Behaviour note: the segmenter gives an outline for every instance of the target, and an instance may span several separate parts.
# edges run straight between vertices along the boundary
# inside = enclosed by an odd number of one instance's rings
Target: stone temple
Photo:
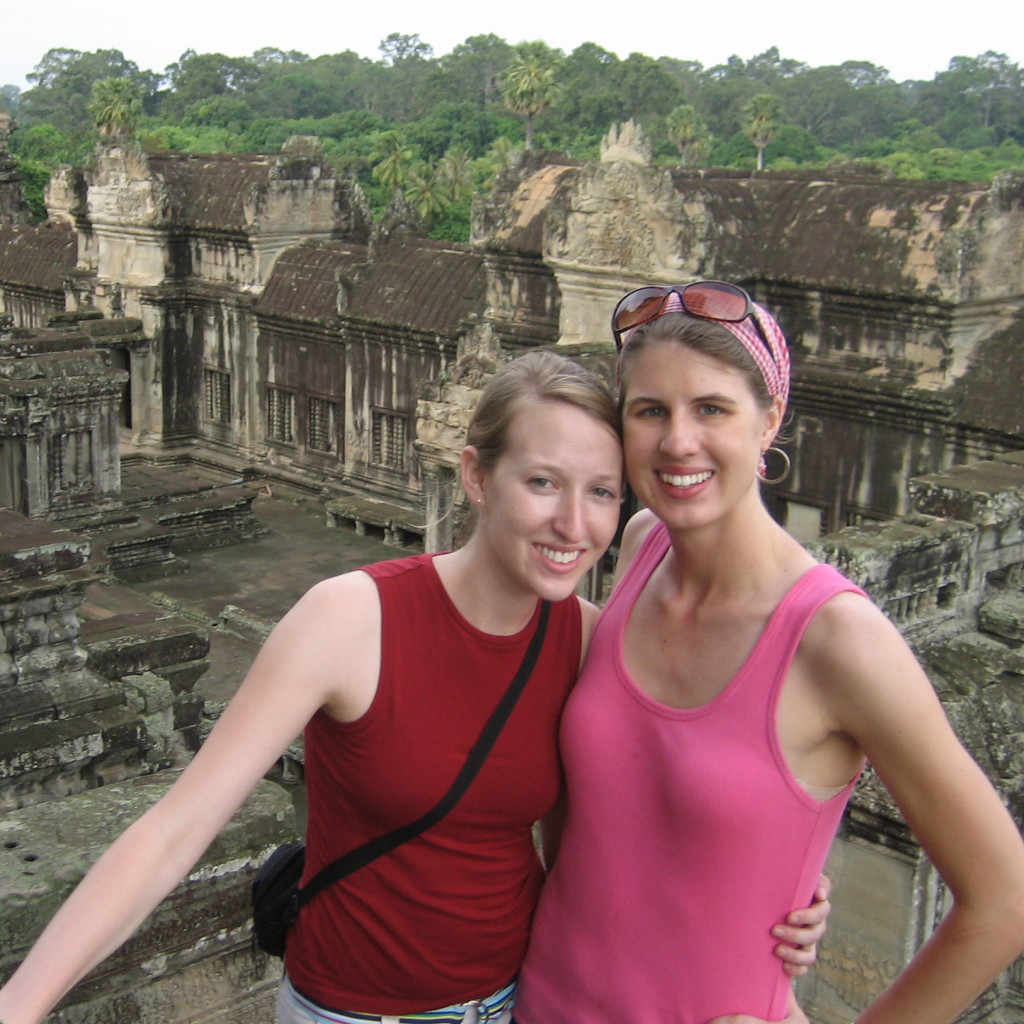
[[[1024,173],[1003,173],[990,185],[867,178],[817,172],[749,172],[656,168],[640,131],[630,124],[610,130],[599,162],[582,163],[548,152],[526,153],[475,208],[469,245],[432,242],[400,200],[374,225],[357,186],[337,177],[313,139],[294,138],[277,154],[204,156],[145,152],[129,141],[103,145],[86,169],[63,168],[50,182],[46,223],[28,223],[0,124],[0,807],[0,975],[12,967],[95,853],[166,786],[199,743],[213,711],[195,689],[208,670],[209,634],[185,617],[146,605],[99,625],[84,614],[91,586],[173,573],[184,552],[247,542],[263,529],[251,506],[256,486],[287,486],[317,505],[325,524],[376,537],[395,548],[451,546],[465,511],[456,489],[458,449],[477,394],[498,362],[534,346],[557,346],[609,374],[614,360],[607,318],[618,296],[638,284],[716,278],[740,282],[777,313],[791,343],[795,374],[788,444],[795,472],[766,493],[773,512],[798,537],[861,584],[897,623],[924,662],[956,728],[1021,824],[1024,813],[1024,419]],[[269,1021],[277,965],[249,952],[246,907],[250,870],[292,827],[292,798],[275,781],[264,783],[189,878],[132,942],[70,995],[54,1020],[209,1021],[237,1015]],[[896,973],[941,918],[948,896],[878,780],[869,771],[853,800],[831,862],[837,908],[816,969],[801,985],[801,1003],[819,1024],[845,1023]],[[1024,1018],[1024,963],[1018,961],[962,1019],[1002,1024]],[[301,775],[301,750],[294,749],[278,775]],[[258,639],[269,625],[236,608]],[[598,600],[607,587],[599,572],[588,586]]]

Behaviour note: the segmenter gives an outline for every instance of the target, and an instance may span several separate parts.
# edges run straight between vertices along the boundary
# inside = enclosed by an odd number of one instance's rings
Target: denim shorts
[[[338,1011],[321,1007],[297,992],[285,975],[277,996],[277,1024],[511,1024],[515,985],[514,980],[487,998],[428,1011],[397,1016],[379,1015]]]

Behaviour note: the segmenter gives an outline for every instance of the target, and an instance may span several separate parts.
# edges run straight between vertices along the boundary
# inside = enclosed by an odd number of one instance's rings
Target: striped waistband
[[[377,1015],[348,1011],[344,1012],[323,1007],[304,995],[288,983],[297,1002],[319,1018],[332,1024],[428,1024],[461,1024],[468,1019],[483,1024],[499,1016],[513,1005],[516,985],[514,980],[488,997],[428,1011],[397,1016]]]

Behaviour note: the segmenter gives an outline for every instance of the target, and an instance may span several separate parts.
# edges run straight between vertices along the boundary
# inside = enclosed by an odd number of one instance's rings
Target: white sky
[[[57,47],[79,50],[117,49],[143,69],[161,72],[187,49],[244,57],[265,46],[317,55],[351,49],[376,61],[379,42],[392,32],[420,36],[440,57],[470,36],[493,33],[512,43],[538,38],[567,52],[589,40],[624,58],[631,52],[700,61],[706,68],[723,62],[732,54],[747,59],[775,45],[783,56],[817,66],[865,59],[888,69],[895,80],[930,79],[956,55],[975,56],[992,49],[1024,64],[1024,5],[1015,0],[998,15],[991,9],[945,0],[923,5],[905,0],[759,0],[709,0],[690,4],[652,0],[638,5],[600,0],[600,8],[530,0],[497,3],[486,0],[289,0],[248,0],[240,5],[219,0],[174,0],[162,5],[130,0],[101,0],[86,5],[79,0],[11,0],[0,20],[0,83],[29,88],[25,78],[47,50]]]

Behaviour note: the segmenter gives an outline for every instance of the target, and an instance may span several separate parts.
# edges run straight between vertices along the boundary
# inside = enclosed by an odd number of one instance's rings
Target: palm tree
[[[443,169],[440,165],[421,165],[407,177],[408,183],[404,191],[405,198],[415,212],[429,229],[438,215],[442,213],[448,204],[450,193]]]
[[[406,146],[399,132],[394,129],[379,133],[375,138],[372,158],[375,162],[372,171],[373,176],[389,189],[393,190],[402,187],[407,179],[415,156],[414,148]]]
[[[447,184],[451,199],[455,202],[463,201],[471,195],[473,190],[473,184],[472,161],[467,152],[460,148],[450,148],[443,156],[440,165],[444,180]]]
[[[142,107],[142,89],[127,78],[106,78],[93,83],[88,111],[100,136],[106,139],[120,139],[128,137],[134,132]]]
[[[680,152],[680,166],[697,165],[708,149],[711,136],[706,124],[693,106],[688,103],[676,107],[666,115],[665,122],[666,131],[669,139]]]
[[[523,146],[517,146],[508,136],[498,136],[494,141],[486,154],[476,163],[482,176],[481,187],[485,190],[492,188],[499,175],[508,170],[513,163],[513,153],[522,150]]]
[[[774,137],[778,127],[781,114],[781,103],[775,95],[768,93],[760,93],[748,100],[743,109],[744,126],[743,131],[757,149],[757,170],[764,170],[764,150]]]
[[[532,149],[534,118],[558,97],[561,87],[556,78],[558,64],[561,57],[560,51],[552,49],[542,42],[522,43],[516,50],[516,56],[501,74],[499,86],[503,100],[508,109],[524,118],[526,123],[525,149]]]

